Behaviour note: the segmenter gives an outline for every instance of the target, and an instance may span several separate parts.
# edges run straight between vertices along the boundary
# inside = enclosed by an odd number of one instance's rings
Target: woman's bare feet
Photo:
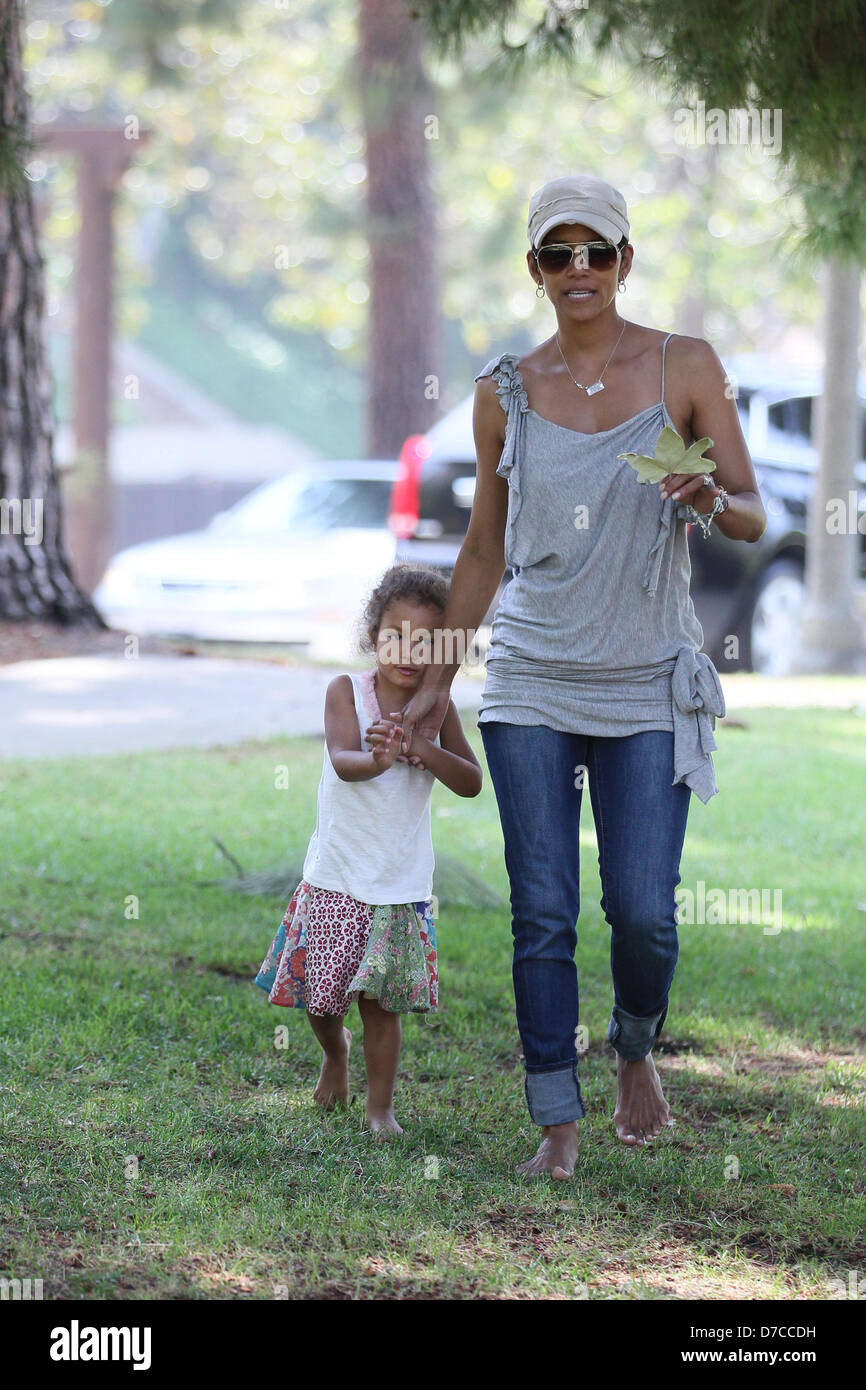
[[[337,1106],[345,1106],[348,1100],[349,1088],[348,1066],[351,1041],[351,1033],[347,1028],[342,1027],[342,1039],[329,1036],[327,1049],[323,1044],[323,1059],[319,1079],[314,1091],[314,1100],[323,1110],[330,1110]]]
[[[402,1135],[404,1131],[395,1118],[393,1110],[389,1109],[384,1111],[373,1108],[368,1103],[365,1108],[366,1121],[371,1131],[375,1134],[381,1136],[388,1134]]]
[[[573,1175],[578,1149],[578,1122],[542,1127],[542,1141],[537,1152],[533,1158],[518,1166],[517,1171],[521,1176],[530,1177],[546,1174],[559,1181],[570,1179]]]
[[[660,1080],[651,1054],[637,1061],[624,1060],[618,1053],[617,1058],[618,1092],[614,1120],[618,1136],[624,1143],[633,1146],[641,1146],[653,1140],[663,1128],[674,1123],[670,1116],[670,1108],[664,1097]]]

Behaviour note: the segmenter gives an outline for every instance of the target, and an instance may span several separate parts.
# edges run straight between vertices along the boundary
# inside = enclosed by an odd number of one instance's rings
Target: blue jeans
[[[614,1002],[606,1038],[623,1058],[634,1061],[647,1055],[661,1032],[678,954],[675,892],[691,794],[686,784],[673,785],[673,733],[650,730],[624,737],[601,737],[558,731],[544,725],[525,726],[490,720],[478,724],[500,814],[511,893],[515,1006],[525,1065],[525,1092],[531,1120],[539,1126],[566,1123],[585,1116],[577,1068],[579,1001],[575,954],[579,908],[579,827],[583,779],[587,778],[596,830],[602,888],[601,906],[612,931],[610,955]]]

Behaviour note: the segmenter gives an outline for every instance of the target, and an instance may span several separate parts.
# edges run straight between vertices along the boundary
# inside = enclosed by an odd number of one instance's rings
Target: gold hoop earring
[[[545,291],[542,283],[538,283],[536,290],[536,297],[545,297]]]

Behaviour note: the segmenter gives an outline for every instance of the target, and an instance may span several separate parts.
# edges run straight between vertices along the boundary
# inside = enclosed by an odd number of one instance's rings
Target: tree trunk
[[[849,672],[866,669],[866,638],[855,600],[859,560],[856,464],[862,450],[862,421],[857,389],[860,304],[860,272],[858,266],[834,261],[828,265],[826,307],[824,384],[817,431],[820,464],[810,505],[807,536],[806,601],[794,669],[801,672]]]
[[[0,199],[0,618],[40,618],[59,622],[105,626],[88,598],[80,592],[71,575],[61,539],[61,506],[53,453],[52,388],[43,335],[44,265],[38,245],[37,224],[31,186],[6,155]],[[0,0],[0,127],[9,152],[28,130],[20,35],[20,0]]]
[[[366,137],[368,235],[371,270],[366,439],[370,456],[396,457],[407,435],[422,432],[438,417],[440,332],[437,287],[435,213],[430,184],[429,135],[436,133],[431,88],[422,63],[423,30],[419,21],[410,18],[405,0],[360,0],[358,74]]]

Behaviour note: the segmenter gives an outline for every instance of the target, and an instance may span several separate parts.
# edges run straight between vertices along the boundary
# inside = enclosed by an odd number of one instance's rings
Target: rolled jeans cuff
[[[576,1061],[553,1071],[525,1071],[525,1094],[531,1120],[537,1125],[545,1126],[569,1123],[583,1118],[586,1112],[581,1095]]]
[[[638,1017],[630,1014],[620,1007],[614,1006],[608,1028],[607,1038],[617,1052],[626,1060],[639,1060],[648,1055],[661,1032],[667,1013],[667,1007],[654,1015],[646,1017]]]

